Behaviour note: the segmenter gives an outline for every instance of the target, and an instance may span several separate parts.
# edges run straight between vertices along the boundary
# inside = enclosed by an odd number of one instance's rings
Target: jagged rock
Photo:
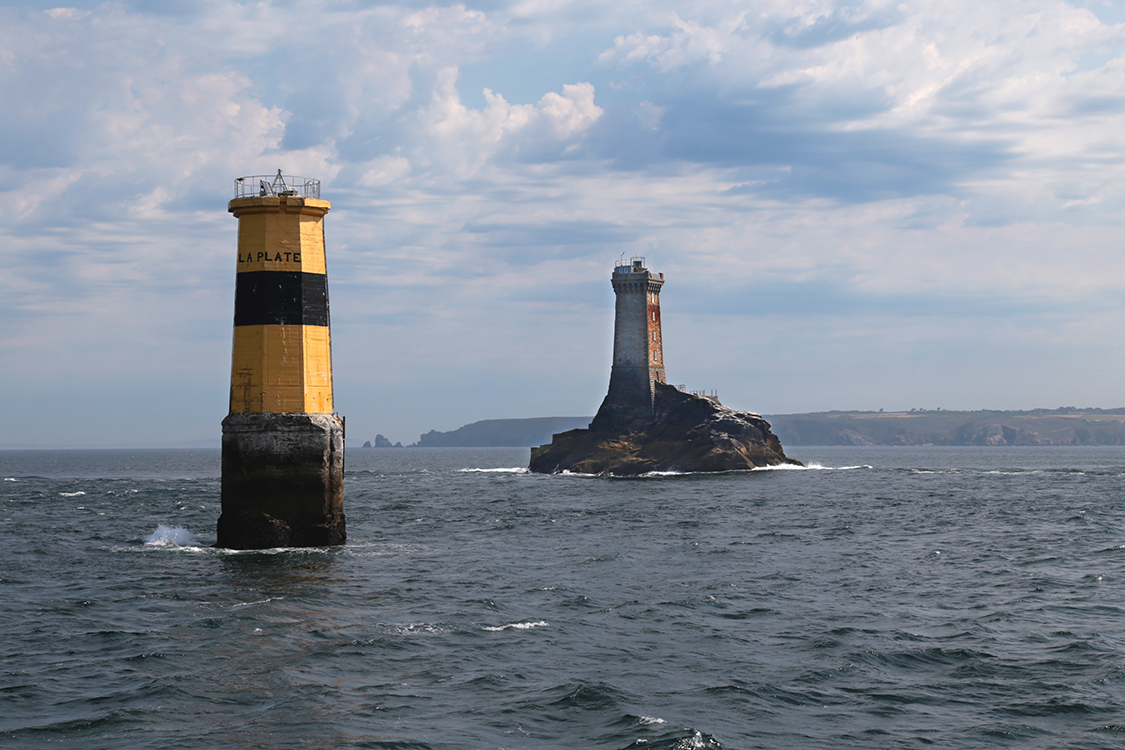
[[[381,434],[377,434],[374,441],[374,445],[370,440],[365,442],[362,447],[365,448],[390,448],[395,447],[400,448],[404,446],[399,442],[392,444],[391,441]]]
[[[551,444],[532,449],[530,471],[542,473],[570,472],[596,474],[634,475],[657,471],[708,472],[748,469],[772,465],[801,463],[786,457],[779,441],[766,421],[758,414],[730,409],[707,397],[693,395],[662,383],[655,383],[654,415],[651,421],[635,429],[577,429],[555,435]]]

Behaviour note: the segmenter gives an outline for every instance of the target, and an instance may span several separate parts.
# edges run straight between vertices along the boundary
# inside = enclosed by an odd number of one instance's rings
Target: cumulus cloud
[[[775,165],[790,168],[787,179],[759,183],[763,190],[827,195],[840,200],[872,200],[915,193],[997,194],[997,180],[1006,181],[1007,207],[1015,221],[1026,217],[1019,204],[1053,205],[1055,211],[1094,206],[1115,193],[1121,177],[1116,159],[1125,143],[1116,93],[1121,90],[1123,27],[1107,25],[1089,11],[1059,2],[997,2],[986,3],[796,4],[788,8],[761,2],[752,11],[731,7],[724,16],[707,24],[673,16],[651,18],[652,27],[619,36],[598,61],[619,71],[647,67],[659,72],[687,69],[652,100],[663,107],[666,137],[652,154],[689,161]],[[995,206],[986,200],[980,219],[996,222]],[[1087,198],[1052,201],[1060,188]],[[1064,185],[1047,175],[1057,169]]]

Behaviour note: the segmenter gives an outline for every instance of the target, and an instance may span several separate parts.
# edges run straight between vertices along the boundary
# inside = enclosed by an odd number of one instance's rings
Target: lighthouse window
[[[657,335],[655,331],[653,331],[652,336],[654,343],[657,339]]]

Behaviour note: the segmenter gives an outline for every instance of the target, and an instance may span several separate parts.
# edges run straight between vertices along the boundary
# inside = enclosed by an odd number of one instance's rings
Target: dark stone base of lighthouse
[[[600,412],[588,429],[573,430],[555,435],[551,444],[532,449],[529,469],[534,472],[547,473],[571,472],[590,474],[635,475],[658,471],[703,472],[742,470],[781,464],[801,465],[799,461],[788,458],[768,422],[755,413],[729,409],[714,399],[687,393],[667,384],[655,382],[652,415],[647,421],[638,421],[632,414],[628,424]]]
[[[259,549],[340,545],[347,541],[343,506],[344,432],[342,419],[338,415],[291,413],[239,413],[230,415],[223,421],[221,486],[222,512],[218,522],[216,547],[235,549]]]
[[[664,368],[641,366],[627,366],[613,365],[608,392],[589,427],[597,433],[617,432],[643,429],[654,417],[655,395],[654,390],[656,383],[664,383]]]

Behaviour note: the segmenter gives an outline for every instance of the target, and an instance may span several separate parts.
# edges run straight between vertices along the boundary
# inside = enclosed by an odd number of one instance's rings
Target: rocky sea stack
[[[755,413],[730,409],[714,399],[685,392],[658,381],[654,386],[653,412],[651,419],[634,421],[627,425],[601,425],[596,418],[590,428],[573,430],[555,435],[551,444],[531,449],[530,471],[542,473],[573,472],[591,474],[636,475],[657,471],[708,472],[739,470],[782,464],[801,465],[799,461],[788,458],[768,422]]]

